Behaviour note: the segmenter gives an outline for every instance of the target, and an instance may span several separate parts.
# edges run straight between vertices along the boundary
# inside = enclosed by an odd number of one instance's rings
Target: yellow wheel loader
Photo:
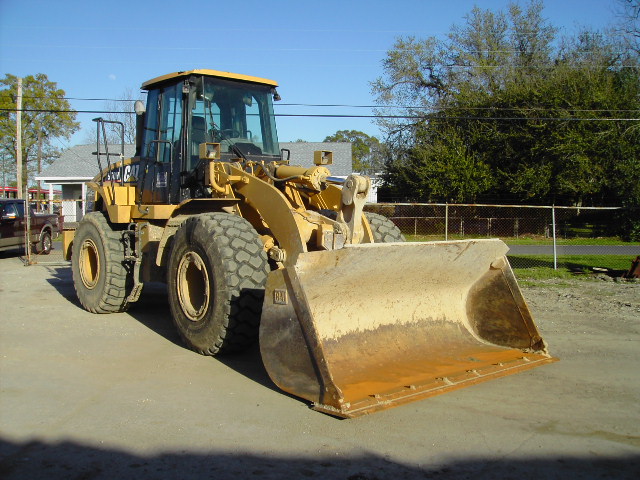
[[[166,281],[172,320],[188,348],[207,356],[242,349],[259,339],[263,362],[272,380],[283,390],[310,401],[315,409],[340,417],[354,417],[541,365],[553,361],[534,323],[505,256],[508,249],[499,239],[406,243],[399,229],[385,217],[362,211],[371,185],[367,177],[352,174],[345,179],[331,177],[332,152],[318,150],[305,166],[294,165],[288,151],[279,149],[272,102],[279,99],[275,81],[211,70],[191,70],[164,75],[142,84],[148,102],[136,102],[137,128],[135,157],[124,158],[124,145],[115,150],[105,142],[107,121],[98,118],[96,153],[100,172],[89,185],[95,192],[94,210],[83,218],[75,232],[64,232],[65,253],[71,259],[75,288],[82,306],[94,313],[122,312],[138,300],[145,282]]]

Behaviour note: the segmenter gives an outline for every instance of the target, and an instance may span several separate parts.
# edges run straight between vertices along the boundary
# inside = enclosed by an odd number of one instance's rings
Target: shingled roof
[[[65,150],[57,160],[36,177],[36,180],[56,184],[68,182],[88,181],[98,174],[99,170],[97,158],[93,153],[96,149],[96,144],[78,145]],[[339,142],[296,142],[292,143],[282,142],[279,147],[290,150],[291,154],[290,160],[291,164],[309,166],[313,165],[313,152],[317,150],[327,150],[332,151],[334,164],[329,167],[334,176],[346,176],[352,173],[352,154],[351,143]],[[135,152],[135,145],[125,145],[124,151],[126,159],[132,157]],[[119,152],[120,146],[109,146],[109,152]]]
[[[328,167],[333,176],[349,176],[352,172],[352,145],[348,142],[296,142],[290,143],[280,142],[280,148],[290,150],[291,154],[290,163],[294,165],[312,166],[313,162],[313,152],[318,150],[333,151],[333,165]]]
[[[91,179],[99,173],[99,168],[96,155],[92,155],[96,150],[96,144],[91,144],[87,145],[77,145],[66,150],[47,168],[40,174],[36,176],[36,180],[42,181],[55,184],[66,181],[86,181]],[[125,145],[124,152],[126,158],[133,156],[135,152],[135,146],[131,145]],[[116,146],[109,146],[109,153],[120,153],[120,145]],[[104,158],[101,159],[103,163],[102,168],[106,167]],[[110,160],[114,162],[114,156]],[[104,153],[104,146],[102,150]]]

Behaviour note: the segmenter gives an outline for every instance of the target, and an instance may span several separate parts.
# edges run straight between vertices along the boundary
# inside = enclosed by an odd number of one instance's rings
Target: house
[[[60,185],[62,202],[60,214],[64,216],[65,222],[79,222],[87,210],[88,193],[86,183],[94,178],[100,171],[96,155],[92,153],[96,151],[96,143],[87,145],[77,145],[66,150],[47,168],[34,178],[49,185],[50,212],[52,210],[53,190],[54,185]],[[125,157],[133,157],[135,150],[135,145],[125,145],[124,153]],[[109,146],[109,152],[119,152],[120,146]],[[102,165],[103,170],[107,165]]]
[[[61,213],[67,222],[78,222],[87,211],[88,193],[86,183],[94,178],[100,170],[95,152],[96,144],[74,146],[64,151],[61,156],[39,175],[35,179],[49,184],[49,190],[50,208],[52,208],[53,190],[54,185],[61,185],[62,208]],[[296,142],[292,143],[282,142],[279,147],[284,150],[290,152],[290,162],[294,165],[313,165],[313,151],[324,150],[333,152],[333,165],[329,167],[333,176],[345,178],[352,173],[352,154],[351,143],[337,142]],[[131,158],[135,153],[135,145],[124,145],[124,158]],[[109,146],[109,152],[119,152],[120,146]],[[103,156],[101,168],[105,168]]]

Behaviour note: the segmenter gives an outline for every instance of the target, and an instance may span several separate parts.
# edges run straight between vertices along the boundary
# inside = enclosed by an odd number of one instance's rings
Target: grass
[[[574,255],[562,256],[558,258],[558,270],[553,269],[553,257],[549,255],[515,255],[508,257],[517,278],[523,285],[536,286],[535,281],[554,279],[569,279],[578,277],[589,278],[580,274],[594,274],[594,268],[604,269],[618,273],[629,270],[631,263],[631,258],[626,255]]]
[[[640,242],[625,242],[617,237],[609,237],[589,238],[578,237],[574,238],[558,238],[555,242],[559,245],[640,245]],[[553,239],[540,236],[533,236],[529,237],[498,237],[509,245],[553,245]],[[421,235],[405,234],[406,240],[411,242],[432,241],[438,241],[445,240],[444,235]],[[448,240],[457,240],[477,238],[496,238],[494,237],[486,237],[455,235],[448,235]]]
[[[617,237],[607,237],[591,238],[578,237],[574,238],[560,238],[556,239],[557,245],[640,245],[640,242],[626,242]],[[510,245],[549,245],[553,244],[553,238],[532,238],[522,237],[520,238],[503,238],[504,242]]]
[[[629,270],[632,258],[627,255],[563,255],[558,257],[557,269],[553,269],[553,255],[509,255],[508,257],[518,279],[524,285],[535,285],[536,281],[552,279],[558,279],[589,278],[583,274],[594,274],[594,268],[604,269],[618,273]],[[557,245],[640,245],[640,242],[625,242],[616,237],[603,237],[599,238],[587,238],[557,239]],[[529,237],[503,237],[500,239],[509,245],[552,245],[552,239],[539,236],[531,236]],[[405,234],[406,240],[412,242],[445,240],[443,235],[421,235]],[[458,240],[477,237],[457,235],[450,235],[448,240]],[[563,283],[554,282],[554,286]]]
[[[574,274],[563,268],[557,270],[547,267],[533,267],[535,268],[520,269],[514,268],[514,273],[518,279],[518,283],[522,286],[530,286],[535,287],[544,286],[548,286],[547,280],[554,280],[553,285],[555,287],[570,286],[572,282],[568,281],[576,278]]]
[[[591,272],[594,268],[602,268],[610,270],[629,270],[632,258],[627,255],[563,255],[558,258],[558,267],[567,269],[572,272]],[[508,257],[513,268],[518,269],[545,268],[549,268],[553,269],[553,255],[509,255]]]

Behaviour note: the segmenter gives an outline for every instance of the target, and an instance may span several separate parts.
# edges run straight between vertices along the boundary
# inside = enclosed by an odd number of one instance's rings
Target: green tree
[[[491,188],[493,184],[493,178],[489,167],[478,154],[474,153],[467,145],[465,132],[455,127],[433,128],[426,125],[419,132],[415,145],[403,155],[390,160],[387,164],[383,178],[386,184],[393,187],[386,192],[392,197],[403,197],[411,201],[437,201],[458,202],[475,201],[478,196]]]
[[[59,88],[56,83],[49,80],[45,74],[40,73],[35,75],[30,75],[23,78],[22,123],[22,155],[25,168],[23,168],[23,185],[27,185],[28,179],[37,173],[39,152],[42,166],[52,162],[59,152],[52,144],[53,139],[61,137],[68,139],[79,127],[79,123],[75,121],[76,113],[72,111],[71,106],[65,98],[65,91]],[[0,82],[0,146],[3,155],[10,157],[13,162],[15,173],[16,157],[16,119],[17,77],[7,73]]]
[[[372,174],[379,173],[382,169],[383,163],[384,147],[375,136],[370,136],[364,132],[353,130],[339,130],[334,134],[326,137],[323,142],[350,142],[352,145],[352,167],[353,171],[367,174]]]
[[[640,169],[640,124],[616,119],[636,116],[640,106],[640,83],[638,55],[613,35],[584,31],[574,37],[558,38],[556,29],[544,19],[542,1],[532,0],[524,8],[512,3],[505,13],[475,8],[466,16],[463,26],[454,26],[445,40],[398,39],[383,62],[384,76],[373,82],[373,92],[385,113],[409,114],[400,119],[381,118],[379,123],[389,138],[393,154],[387,159],[385,181],[397,198],[450,199],[473,201],[480,195],[523,201],[581,205],[639,199]]]

